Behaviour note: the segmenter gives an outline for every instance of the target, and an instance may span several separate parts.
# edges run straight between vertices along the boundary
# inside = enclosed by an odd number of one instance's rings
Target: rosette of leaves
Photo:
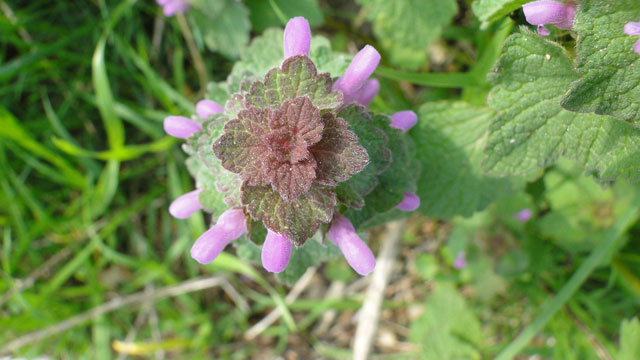
[[[203,130],[191,136],[185,149],[190,156],[186,163],[201,192],[199,199],[204,208],[216,216],[229,207],[242,206],[250,219],[246,237],[256,244],[262,244],[267,229],[284,234],[298,247],[292,254],[291,263],[282,276],[292,281],[310,265],[309,260],[322,261],[340,253],[331,246],[316,257],[317,245],[300,247],[326,224],[330,224],[335,213],[347,214],[357,228],[375,218],[380,219],[402,201],[404,192],[414,192],[419,168],[414,165],[413,142],[404,132],[389,127],[390,121],[387,116],[370,113],[365,107],[344,103],[342,93],[332,91],[334,79],[346,66],[339,66],[344,56],[331,54],[328,47],[313,48],[309,57],[302,55],[291,57],[269,71],[261,79],[255,72],[265,64],[258,63],[251,49],[264,49],[272,39],[277,50],[278,33],[267,32],[262,38],[257,38],[245,55],[248,60],[234,65],[248,75],[240,79],[235,68],[227,83],[212,86],[217,93],[225,89],[240,89],[236,93],[222,97],[228,98],[224,112],[202,122]],[[259,259],[259,248],[241,240],[239,255]],[[313,54],[319,54],[322,64],[332,57],[337,59],[330,68],[333,74],[318,72]],[[273,63],[275,59],[265,56],[264,62]],[[314,237],[322,242],[322,236]]]

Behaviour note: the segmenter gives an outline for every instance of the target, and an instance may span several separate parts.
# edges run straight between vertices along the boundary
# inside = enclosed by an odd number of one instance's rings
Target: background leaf
[[[640,130],[626,123],[610,117],[591,114],[580,114],[564,110],[559,103],[570,83],[579,78],[563,48],[524,29],[522,34],[514,34],[506,41],[502,57],[498,62],[494,73],[490,74],[490,79],[494,85],[489,98],[489,104],[499,113],[490,127],[490,134],[485,152],[488,156],[484,163],[485,169],[495,176],[534,174],[541,167],[549,166],[561,155],[575,160],[589,172],[595,172],[601,180],[612,180],[619,176],[629,179],[638,179],[640,172],[640,164],[636,161],[640,147]]]
[[[485,175],[481,166],[484,155],[482,151],[486,143],[488,127],[495,114],[490,108],[474,106],[463,102],[442,101],[424,104],[418,111],[419,121],[416,128],[411,134],[416,144],[416,153],[420,155],[418,159],[422,164],[422,172],[418,182],[418,194],[422,200],[420,211],[429,216],[441,218],[450,218],[456,215],[469,216],[474,212],[482,209],[499,197],[523,185],[523,180],[514,178],[492,178]]]
[[[250,30],[249,13],[245,5],[234,0],[194,0],[190,2],[191,6],[190,11],[187,13],[195,24],[195,28],[199,30],[207,47],[213,51],[218,51],[227,56],[233,58],[238,58],[241,52],[248,43]]]
[[[477,0],[472,3],[472,9],[474,14],[482,23],[481,27],[485,28],[492,23],[502,18],[515,10],[519,9],[522,5],[531,1],[532,0]]]
[[[609,115],[635,123],[640,122],[640,56],[632,50],[633,44],[638,40],[637,36],[627,36],[623,31],[624,25],[630,21],[640,21],[640,2],[633,0],[620,0],[609,2],[598,0],[583,0],[580,4],[574,28],[578,35],[577,50],[577,68],[581,78],[571,84],[571,89],[562,100],[562,106],[569,110],[580,112],[592,112]]]
[[[440,36],[443,27],[449,24],[453,17],[458,11],[456,0],[409,0],[399,1],[377,0],[358,0],[365,12],[367,19],[373,23],[374,32],[389,57],[392,64],[406,69],[413,70],[420,68],[427,58],[426,48]]]
[[[244,2],[250,11],[250,18],[253,30],[257,32],[261,32],[270,27],[280,27],[284,25],[274,9],[275,5],[287,19],[292,18],[297,16],[301,16],[308,20],[309,24],[312,28],[322,25],[324,19],[323,14],[318,4],[317,0],[245,0]]]

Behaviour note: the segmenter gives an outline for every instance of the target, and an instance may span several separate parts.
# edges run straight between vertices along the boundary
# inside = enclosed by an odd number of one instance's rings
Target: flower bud
[[[367,45],[357,53],[342,77],[335,83],[333,89],[342,92],[344,96],[344,102],[349,103],[357,100],[360,90],[369,77],[372,75],[379,63],[381,57],[377,50],[374,47]]]
[[[337,213],[327,234],[329,238],[342,252],[350,266],[359,274],[364,276],[370,273],[375,267],[376,262],[373,253],[365,243],[359,237],[350,221],[345,217]]]
[[[188,7],[187,0],[155,0],[163,8],[163,12],[165,16],[169,17],[174,15],[177,13],[185,13]]]
[[[420,205],[420,199],[417,195],[413,193],[409,193],[405,192],[404,197],[401,203],[396,206],[397,209],[404,211],[413,211],[417,209]]]
[[[202,189],[197,189],[193,191],[182,195],[172,202],[169,208],[169,211],[172,216],[179,219],[184,219],[189,217],[203,208],[199,201],[198,197]]]
[[[541,1],[535,1],[523,5],[523,10],[527,22],[533,25],[538,25],[538,33],[543,36],[548,36],[551,32],[543,25],[553,25],[561,29],[572,29],[576,11],[576,5],[570,2],[565,3],[554,1],[543,0]]]
[[[378,93],[380,88],[380,84],[378,80],[374,78],[370,78],[372,79],[367,80],[363,86],[360,93],[357,103],[364,106],[368,106]]]
[[[191,256],[197,261],[202,264],[206,264],[212,262],[230,242],[240,237],[246,230],[246,217],[241,209],[237,208],[232,208],[221,214],[216,224],[200,236],[196,241],[191,249]]]
[[[417,115],[411,109],[406,111],[402,111],[394,113],[391,117],[391,122],[390,126],[404,131],[407,131],[413,127],[417,122]]]
[[[164,119],[163,126],[166,133],[174,137],[178,138],[187,139],[194,133],[202,130],[202,126],[198,123],[185,117],[181,116],[169,116]]]
[[[629,22],[624,26],[624,30],[625,34],[632,36],[636,36],[640,35],[640,22]],[[639,40],[634,44],[633,49],[637,54],[640,54],[640,40]]]
[[[198,116],[203,119],[207,119],[213,115],[218,114],[224,112],[224,109],[217,103],[211,100],[206,99],[199,101],[196,105],[196,112]]]
[[[278,234],[270,230],[268,230],[262,249],[262,253],[261,255],[263,267],[269,272],[278,273],[283,271],[288,264],[291,253],[291,243],[284,234]]]
[[[308,21],[303,17],[295,17],[290,19],[285,28],[284,35],[284,59],[297,55],[303,55],[307,56],[309,55],[311,39],[311,32]]]

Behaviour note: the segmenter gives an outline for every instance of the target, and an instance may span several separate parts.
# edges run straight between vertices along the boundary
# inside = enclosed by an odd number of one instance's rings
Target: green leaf
[[[489,104],[499,113],[490,127],[490,133],[485,151],[487,157],[483,167],[491,174],[501,176],[530,174],[553,163],[561,155],[575,160],[589,172],[594,172],[603,180],[612,180],[619,176],[629,179],[637,179],[640,174],[640,164],[636,161],[640,144],[640,130],[626,123],[610,117],[591,114],[580,114],[564,110],[559,104],[569,85],[578,78],[563,48],[524,29],[522,34],[514,34],[506,41],[502,57],[497,63],[495,72],[488,76],[494,85],[489,98]]]
[[[302,194],[290,202],[284,201],[278,192],[272,190],[270,186],[250,186],[245,183],[242,187],[242,202],[253,219],[262,221],[266,227],[278,233],[283,233],[297,246],[304,244],[306,240],[312,237],[319,228],[321,224],[330,222],[333,216],[333,208],[336,204],[335,195],[331,188],[326,187],[315,184],[311,186],[310,190]]]
[[[250,83],[257,80],[262,80],[264,76],[269,70],[280,66],[283,60],[283,30],[279,28],[266,30],[262,35],[253,39],[250,45],[242,52],[241,60],[235,64],[230,75],[225,83],[212,84],[209,90],[211,98],[222,105],[229,99],[230,95],[239,91],[242,83]],[[345,55],[332,53],[330,41],[321,36],[313,36],[309,57],[314,63],[319,73],[326,72],[332,77],[337,77],[343,74],[348,65],[348,59]]]
[[[377,176],[389,166],[391,155],[390,150],[386,147],[387,137],[383,131],[373,125],[370,115],[361,107],[353,105],[341,110],[342,111],[337,115],[349,124],[349,129],[355,133],[359,138],[359,142],[367,151],[369,158],[369,163],[363,170],[353,176],[348,180],[339,184],[336,189],[336,194],[340,202],[350,207],[361,209],[365,204],[364,196],[371,192],[379,182]]]
[[[220,161],[213,152],[213,143],[223,132],[223,128],[227,121],[226,116],[218,115],[202,123],[204,131],[193,134],[184,148],[190,156],[186,163],[189,171],[196,181],[196,187],[204,190],[198,197],[204,208],[215,216],[219,215],[229,208],[240,205],[240,188],[242,183],[237,175],[223,168]]]
[[[403,200],[405,192],[416,192],[416,182],[420,175],[421,164],[415,161],[415,145],[410,137],[401,130],[390,127],[390,119],[383,115],[371,114],[374,126],[384,131],[388,141],[386,146],[391,152],[391,158],[388,167],[378,175],[378,185],[369,193],[365,197],[365,205],[361,210],[349,209],[343,214],[353,222],[355,228],[361,230],[365,228],[379,224],[381,219],[389,220],[403,217],[411,213],[396,211],[395,207]]]
[[[411,70],[415,70],[425,63],[427,56],[426,48],[439,37],[444,26],[448,25],[458,10],[456,0],[409,0],[399,1],[377,0],[358,0],[365,12],[367,19],[373,23],[374,32],[390,59],[392,64]]]
[[[263,0],[245,0],[244,2],[250,11],[250,18],[253,30],[257,32],[261,32],[270,27],[279,27],[284,25],[274,10],[272,3],[279,8],[287,19],[289,19],[297,16],[301,16],[308,20],[311,27],[321,26],[324,20],[322,12],[318,5],[317,0],[275,0],[271,1]]]
[[[599,0],[585,0],[581,1],[574,28],[578,35],[577,50],[577,71],[582,77],[573,83],[570,90],[562,100],[562,106],[569,110],[580,112],[592,112],[609,115],[636,123],[640,122],[640,58],[631,48],[639,38],[625,35],[622,28],[628,21],[638,21],[640,17],[640,3],[636,0],[619,0],[606,2]]]
[[[420,211],[429,216],[440,218],[450,218],[457,215],[468,216],[483,209],[497,198],[515,188],[520,181],[508,178],[495,178],[487,177],[482,170],[481,163],[484,157],[482,151],[485,145],[488,128],[494,114],[493,110],[483,107],[478,107],[462,102],[445,101],[424,104],[418,111],[419,122],[416,129],[411,132],[417,147],[418,158],[422,163],[422,173],[418,181],[418,194],[421,199]]]
[[[635,360],[640,358],[640,322],[637,317],[630,320],[623,320],[620,329],[620,349],[618,353],[617,360]]]
[[[328,73],[318,73],[314,63],[306,56],[299,55],[286,59],[281,67],[277,67],[269,71],[262,82],[252,83],[250,92],[245,98],[245,107],[254,106],[261,108],[269,107],[273,109],[280,107],[285,100],[307,95],[315,107],[321,110],[337,109],[343,102],[343,95],[339,92],[332,92],[332,81]]]
[[[324,115],[324,130],[320,141],[309,149],[317,163],[316,174],[316,181],[324,185],[334,187],[352,177],[352,175],[361,172],[369,162],[369,157],[364,147],[360,145],[358,137],[351,131],[347,129],[348,123],[342,119],[335,117],[329,113]]]
[[[474,14],[482,23],[481,28],[485,29],[492,23],[511,13],[515,10],[520,8],[524,4],[529,2],[532,0],[477,0],[472,3],[472,10]]]
[[[443,284],[438,286],[425,303],[424,312],[412,325],[410,331],[410,342],[422,345],[421,359],[430,360],[479,359],[481,356],[478,349],[483,343],[484,335],[480,324],[473,311],[466,303],[455,288],[449,285]]]
[[[201,32],[205,43],[208,48],[213,51],[218,51],[232,58],[237,58],[243,49],[248,44],[250,27],[249,17],[249,13],[247,9],[243,4],[233,0],[192,0],[190,3],[191,7],[188,14]]]

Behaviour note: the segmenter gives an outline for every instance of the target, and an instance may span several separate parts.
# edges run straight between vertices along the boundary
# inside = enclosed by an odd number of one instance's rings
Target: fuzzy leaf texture
[[[283,46],[283,30],[271,28],[266,30],[262,35],[253,39],[250,45],[241,53],[241,61],[235,63],[231,73],[224,83],[212,83],[209,89],[209,94],[212,99],[221,104],[225,104],[232,94],[240,91],[241,83],[248,85],[255,80],[262,80],[263,76],[271,69],[279,67],[282,62]],[[329,40],[321,36],[313,36],[309,57],[314,63],[319,72],[327,72],[333,77],[337,77],[343,74],[348,65],[348,57],[344,55],[333,53]]]
[[[358,0],[365,12],[367,19],[373,23],[374,32],[380,43],[390,57],[392,64],[411,70],[415,70],[425,63],[427,56],[427,47],[440,36],[443,27],[449,24],[458,10],[456,0],[407,0],[399,1],[377,0]]]
[[[295,244],[300,246],[319,229],[320,225],[331,221],[337,200],[334,188],[365,168],[370,161],[366,149],[359,144],[358,136],[348,129],[348,123],[331,112],[342,104],[342,94],[331,91],[332,81],[327,73],[318,74],[313,62],[304,56],[295,56],[284,61],[281,67],[270,70],[262,81],[257,81],[252,84],[249,91],[234,95],[226,108],[237,108],[237,116],[225,124],[223,134],[213,143],[212,151],[225,169],[238,175],[243,182],[241,200],[252,219],[262,221],[266,227],[277,233],[283,233]]]
[[[315,106],[322,110],[335,109],[342,104],[342,94],[338,92],[331,92],[332,81],[328,73],[318,74],[315,65],[308,57],[298,55],[285,60],[281,67],[270,70],[263,81],[252,83],[249,93],[244,98],[244,107],[252,106],[276,108],[280,106],[285,99],[292,99],[299,96],[307,96]]]
[[[369,156],[369,164],[360,172],[346,181],[339,184],[336,190],[337,195],[340,202],[350,207],[361,209],[365,204],[364,196],[368,194],[379,184],[378,175],[384,171],[389,165],[391,158],[391,151],[386,147],[387,141],[387,137],[383,131],[374,125],[369,114],[362,107],[351,105],[342,110],[338,116],[347,122],[350,130],[354,132],[360,140],[360,144],[365,148]]]
[[[344,214],[352,223],[356,229],[360,230],[386,222],[392,219],[403,217],[411,213],[403,212],[394,208],[404,199],[404,192],[416,192],[417,188],[416,183],[421,171],[421,163],[416,160],[415,145],[410,137],[404,132],[389,126],[391,120],[386,116],[374,114],[368,114],[372,119],[373,126],[383,131],[387,139],[385,147],[390,153],[389,165],[380,174],[376,175],[376,184],[374,188],[368,191],[364,197],[364,206],[360,210],[356,207],[347,209]],[[386,149],[381,149],[380,156],[386,157]],[[354,175],[354,180],[361,174]]]
[[[580,112],[592,112],[609,115],[637,124],[640,120],[640,55],[632,51],[633,44],[638,40],[638,36],[628,36],[623,31],[624,25],[630,21],[640,21],[640,1],[629,0],[604,1],[600,0],[582,0],[579,6],[574,28],[578,35],[577,48],[577,69],[581,77],[571,84],[571,89],[562,100],[563,107],[569,110]]]
[[[487,177],[482,170],[483,151],[486,141],[489,125],[495,114],[490,108],[478,107],[462,102],[442,101],[423,105],[419,110],[419,118],[418,129],[412,133],[423,168],[418,184],[418,194],[420,198],[429,200],[421,203],[420,211],[429,216],[440,218],[450,218],[457,215],[470,216],[475,212],[483,209],[500,196],[522,186],[524,181],[513,178],[499,178]]]
[[[594,172],[602,180],[612,180],[620,176],[629,179],[639,179],[640,165],[637,160],[640,143],[640,130],[627,123],[608,116],[575,113],[563,109],[559,104],[570,84],[579,78],[563,48],[523,28],[523,33],[511,35],[505,43],[503,54],[489,78],[493,85],[488,103],[499,113],[490,127],[490,133],[485,151],[487,158],[483,165],[490,174],[500,176],[529,174],[551,164],[560,156],[565,156],[576,161],[589,172]]]

